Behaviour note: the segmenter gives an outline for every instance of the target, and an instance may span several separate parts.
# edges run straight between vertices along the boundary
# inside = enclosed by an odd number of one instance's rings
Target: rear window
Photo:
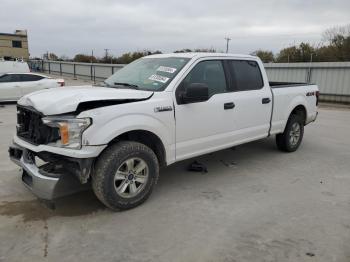
[[[263,88],[263,81],[262,77],[258,63],[254,61],[244,60],[231,60],[229,63],[229,67],[231,72],[234,91],[238,91],[257,90]]]

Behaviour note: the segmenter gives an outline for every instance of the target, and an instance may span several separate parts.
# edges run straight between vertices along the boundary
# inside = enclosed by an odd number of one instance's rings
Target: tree
[[[155,54],[161,54],[162,52],[158,50],[154,52],[147,50],[143,50],[145,51],[141,51],[131,52],[125,53],[118,57],[113,59],[113,63],[123,64],[127,64],[133,62],[133,61],[145,56]]]
[[[331,28],[327,30],[323,33],[323,38],[327,45],[321,47],[322,55],[326,56],[325,58],[328,62],[329,60],[340,61],[350,61],[350,24],[343,26],[338,26]]]
[[[264,50],[259,49],[259,50],[253,52],[252,55],[259,57],[264,63],[267,63],[274,62],[274,55],[272,51]]]
[[[71,60],[68,56],[64,55],[61,55],[58,59],[58,61],[71,61]]]
[[[299,46],[293,46],[286,48],[282,49],[279,53],[276,58],[276,62],[310,62],[312,56],[316,55],[316,51],[314,47],[307,43],[302,42]]]
[[[183,53],[198,52],[215,52],[217,51],[213,48],[198,48],[193,50],[187,48],[183,49],[174,51],[174,53]]]
[[[82,62],[89,63],[93,62],[93,63],[97,62],[97,60],[95,56],[91,56],[83,54],[77,54],[73,59],[74,62]]]
[[[56,54],[52,53],[46,53],[43,55],[43,59],[47,60],[51,60],[56,61],[58,60],[58,56]]]

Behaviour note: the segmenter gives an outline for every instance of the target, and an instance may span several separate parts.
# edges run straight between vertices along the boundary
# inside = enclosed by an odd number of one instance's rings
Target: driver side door
[[[234,120],[234,104],[232,107],[233,93],[228,90],[228,80],[224,67],[224,62],[220,60],[205,60],[197,63],[183,80],[177,88],[175,93],[176,99],[175,111],[176,125],[176,159],[177,161],[214,151],[224,148],[231,139],[232,133],[232,123]],[[191,103],[182,103],[181,97],[186,87],[194,83],[205,84],[208,88],[209,97],[208,101]]]

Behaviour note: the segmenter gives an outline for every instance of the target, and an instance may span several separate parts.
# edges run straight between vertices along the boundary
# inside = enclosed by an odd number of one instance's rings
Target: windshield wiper
[[[115,82],[114,85],[121,86],[123,86],[135,89],[139,89],[139,86],[134,84],[125,83]]]

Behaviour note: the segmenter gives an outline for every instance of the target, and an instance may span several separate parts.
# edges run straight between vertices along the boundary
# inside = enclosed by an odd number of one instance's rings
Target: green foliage
[[[272,51],[262,50],[258,50],[254,52],[251,54],[258,57],[265,63],[275,62],[274,61],[274,55]]]
[[[200,48],[192,50],[187,48],[185,49],[183,49],[174,51],[174,53],[182,53],[197,52],[215,52],[217,51],[213,48]]]
[[[331,28],[325,31],[323,35],[324,41],[322,45],[314,46],[303,42],[298,45],[294,45],[283,49],[278,53],[274,55],[272,51],[259,49],[251,54],[256,55],[265,63],[274,62],[310,62],[311,60],[315,62],[344,61],[350,61],[350,24],[345,26],[340,26]],[[148,50],[131,52],[125,53],[118,57],[109,56],[101,58],[91,57],[90,55],[78,54],[74,57],[73,61],[78,62],[85,62],[89,63],[92,61],[95,63],[108,63],[127,64],[144,56],[155,54],[161,54],[161,51],[157,51],[153,52]],[[186,49],[177,50],[173,53],[196,52],[218,52],[213,48],[206,48],[192,49],[184,48]],[[58,58],[55,54],[51,53],[43,55],[45,59],[57,60]],[[63,56],[59,59],[69,62],[69,58]]]
[[[302,43],[298,45],[291,46],[287,48],[282,49],[277,55],[273,55],[275,62],[283,63],[292,62],[310,62],[311,60],[314,62],[325,62],[346,61],[350,61],[350,25],[344,26],[331,28],[325,31],[324,36],[324,41],[323,45],[313,46],[308,43]],[[264,62],[268,62],[272,58],[265,59],[269,51],[258,50],[253,53],[261,58]]]
[[[311,59],[311,55],[315,55],[316,53],[316,49],[309,44],[307,43],[303,43],[303,42],[298,46],[294,46],[282,49],[279,54],[277,54],[276,58],[276,62],[304,62],[309,62]]]
[[[92,63],[90,62],[96,63],[97,61],[96,57],[88,55],[82,54],[77,54],[73,59],[74,62],[79,62]]]

